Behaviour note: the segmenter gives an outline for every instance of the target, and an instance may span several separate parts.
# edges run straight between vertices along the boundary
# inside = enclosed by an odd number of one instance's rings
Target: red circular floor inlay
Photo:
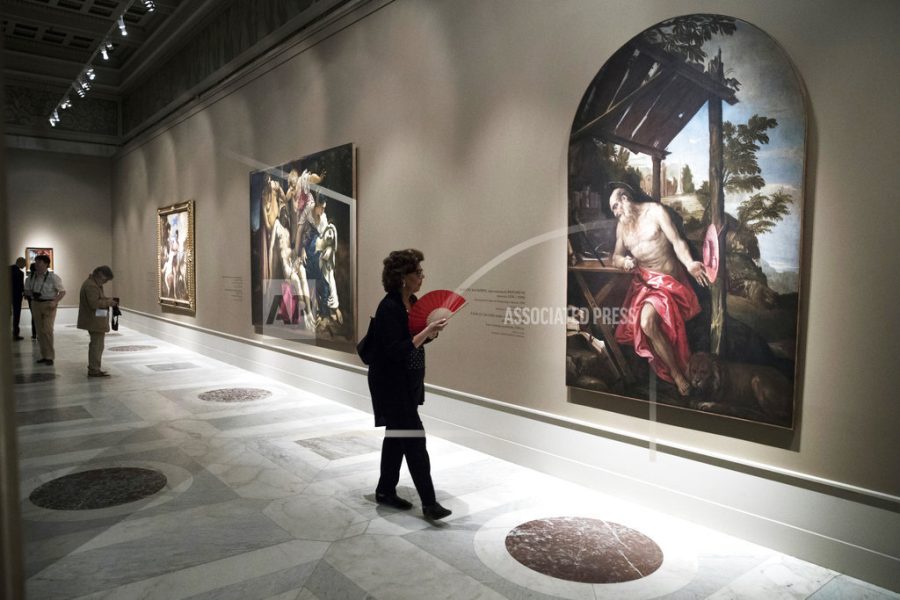
[[[508,552],[520,563],[537,572],[560,579],[585,583],[619,583],[643,578],[657,570],[663,562],[663,553],[654,541],[640,532],[616,523],[595,519],[572,517],[556,517],[530,521],[515,527],[507,536],[505,542]]]
[[[136,467],[113,467],[96,469],[74,473],[51,480],[37,488],[30,494],[29,498],[33,504],[45,508],[57,510],[81,510],[105,508],[136,501],[154,495],[166,486],[167,480],[164,474],[156,470]]]

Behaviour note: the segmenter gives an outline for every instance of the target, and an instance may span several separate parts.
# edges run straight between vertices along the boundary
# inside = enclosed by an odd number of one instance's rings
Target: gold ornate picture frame
[[[157,270],[158,298],[160,305],[177,308],[192,313],[196,312],[196,302],[194,248],[194,200],[184,202],[158,209],[157,230]]]

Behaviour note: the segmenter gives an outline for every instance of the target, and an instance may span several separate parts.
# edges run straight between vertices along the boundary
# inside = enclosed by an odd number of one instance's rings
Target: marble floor
[[[439,501],[454,513],[442,522],[425,521],[406,469],[398,491],[417,506],[406,512],[376,505],[373,492],[377,478],[381,430],[374,429],[367,414],[127,329],[108,337],[104,363],[112,378],[86,378],[87,335],[71,326],[57,326],[55,366],[35,365],[37,346],[27,339],[13,345],[28,598],[277,600],[482,598],[545,599],[625,599],[840,598],[899,599],[899,595],[781,553],[650,511],[429,435],[428,442]]]

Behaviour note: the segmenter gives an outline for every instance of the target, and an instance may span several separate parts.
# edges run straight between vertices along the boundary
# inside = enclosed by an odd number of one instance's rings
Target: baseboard
[[[621,434],[612,435],[600,428],[568,427],[559,420],[535,418],[520,411],[499,410],[467,398],[464,393],[429,386],[422,414],[429,432],[474,449],[626,499],[656,510],[724,532],[892,590],[900,592],[900,503],[896,498],[839,484],[792,477],[774,469],[729,467],[727,461],[685,456],[686,452],[668,451],[665,445],[651,446],[641,439],[623,440]],[[361,410],[370,411],[365,369],[183,324],[150,315],[128,311],[127,326],[219,360],[315,393]]]

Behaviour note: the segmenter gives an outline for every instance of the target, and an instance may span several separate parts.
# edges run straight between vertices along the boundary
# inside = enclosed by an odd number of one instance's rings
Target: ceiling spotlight
[[[122,36],[126,36],[128,35],[123,16],[119,16],[118,21],[118,25],[120,32]]]
[[[101,48],[101,55],[104,61],[108,61],[109,57],[107,49],[104,44]]]
[[[71,102],[68,96],[65,96],[60,106],[61,109],[66,109],[70,107],[71,107]]]
[[[93,68],[88,68],[85,72],[89,80],[94,80],[95,78],[95,73]]]
[[[144,5],[147,11],[152,13],[155,9],[155,2],[152,0],[143,0]]]
[[[79,87],[76,90],[77,95],[81,98],[84,98],[86,94],[85,93],[84,89]]]

